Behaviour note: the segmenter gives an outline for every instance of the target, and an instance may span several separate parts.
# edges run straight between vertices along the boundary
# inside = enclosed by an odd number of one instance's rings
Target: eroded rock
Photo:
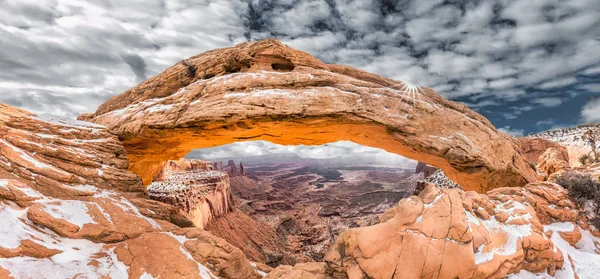
[[[558,143],[550,140],[540,138],[528,137],[522,137],[518,139],[520,143],[524,158],[532,165],[534,166],[537,164],[540,157],[547,149],[552,148],[556,149],[563,154],[565,158],[569,158],[569,154],[566,148]]]
[[[522,187],[496,189],[485,195],[453,189],[440,189],[430,183],[420,195],[401,200],[394,211],[385,213],[392,216],[375,226],[351,229],[343,233],[325,259],[339,271],[345,271],[350,278],[469,278],[502,278],[510,274],[525,271],[552,275],[565,264],[564,255],[545,234],[545,225],[568,222],[574,224],[582,221],[575,204],[569,199],[566,190],[556,184],[539,182]],[[565,237],[574,243],[576,235]]]
[[[63,195],[78,195],[77,187],[84,187],[88,185],[104,189],[116,189],[126,191],[143,191],[144,188],[139,177],[133,173],[126,171],[129,165],[124,148],[117,138],[100,125],[46,115],[37,115],[0,103],[0,175],[9,178],[17,178],[31,182],[35,189],[45,194],[58,196]]]
[[[518,143],[512,137],[497,131],[487,119],[463,105],[445,99],[431,89],[388,79],[345,66],[325,64],[308,54],[291,48],[274,39],[240,44],[234,47],[215,50],[192,57],[167,69],[162,73],[123,93],[110,99],[93,114],[79,117],[107,126],[122,139],[131,161],[130,170],[140,175],[147,186],[159,171],[164,161],[180,159],[192,149],[210,147],[245,140],[266,140],[279,144],[305,144],[316,145],[342,140],[350,140],[363,145],[377,147],[439,167],[451,178],[467,190],[484,191],[504,185],[520,186],[535,180],[535,174],[521,155]]]
[[[558,149],[552,148],[548,148],[539,158],[539,162],[537,166],[538,180],[551,180],[551,176],[554,174],[558,174],[559,172],[567,170],[571,168],[569,164],[569,159],[568,155],[564,152]]]
[[[197,228],[182,229],[173,224],[173,219],[181,217],[172,206],[143,198],[143,192],[122,192],[141,190],[142,184],[138,176],[127,171],[127,161],[125,152],[119,141],[102,127],[89,123],[71,122],[47,116],[40,116],[0,104],[0,257],[0,278],[46,278],[49,274],[56,278],[137,278],[141,276],[168,277],[178,273],[192,278],[261,278],[241,251],[223,240]]]
[[[203,228],[213,219],[226,214],[233,209],[230,183],[228,175],[221,171],[214,171],[211,163],[204,161],[182,159],[178,161],[168,161],[165,165],[165,167],[147,189],[150,198],[173,205],[178,209],[181,214],[187,217],[199,228]]]

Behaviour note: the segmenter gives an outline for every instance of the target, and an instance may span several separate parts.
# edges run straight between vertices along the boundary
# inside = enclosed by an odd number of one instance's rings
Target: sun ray
[[[407,117],[408,113],[419,107],[420,104],[426,103],[423,96],[424,92],[422,87],[417,85],[413,85],[408,83],[403,83],[399,89],[393,90],[398,99],[394,107],[395,110],[400,110],[400,104],[403,103],[408,106],[408,110],[402,109],[402,111],[407,111]]]

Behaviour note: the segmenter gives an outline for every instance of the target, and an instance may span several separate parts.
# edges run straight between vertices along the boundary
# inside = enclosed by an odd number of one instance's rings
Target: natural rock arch
[[[234,47],[214,50],[187,59],[167,69],[162,73],[107,101],[93,114],[85,114],[79,118],[107,126],[122,140],[130,160],[130,170],[140,175],[147,185],[158,172],[166,160],[179,159],[193,149],[210,147],[246,140],[266,140],[274,143],[290,145],[303,144],[317,145],[340,140],[349,140],[363,145],[376,147],[436,166],[442,169],[465,189],[483,192],[489,189],[506,186],[521,186],[536,179],[534,172],[522,157],[518,144],[512,137],[497,131],[487,119],[463,105],[445,99],[431,89],[384,78],[346,66],[325,64],[308,54],[291,48],[274,39],[251,43],[244,43]]]

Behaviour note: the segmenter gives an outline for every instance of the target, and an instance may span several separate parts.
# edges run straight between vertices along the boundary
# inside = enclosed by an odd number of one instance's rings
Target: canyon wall
[[[223,172],[213,170],[213,166],[210,162],[195,160],[182,159],[177,161],[168,161],[163,169],[147,189],[150,198],[173,205],[179,210],[179,212],[187,217],[199,228],[203,228],[213,219],[225,215],[232,210],[233,206],[229,176]]]
[[[169,68],[160,74],[125,92],[108,100],[95,113],[82,115],[79,119],[88,120],[106,126],[122,140],[131,164],[129,169],[140,175],[146,186],[159,173],[165,161],[179,159],[193,149],[211,147],[246,140],[264,140],[287,145],[317,145],[342,140],[350,140],[360,144],[379,148],[439,167],[452,179],[466,189],[482,192],[505,185],[521,186],[535,180],[535,173],[523,158],[517,141],[508,135],[497,131],[487,119],[463,105],[445,99],[431,89],[385,78],[346,66],[325,64],[308,54],[291,48],[274,39],[269,39],[198,54]]]

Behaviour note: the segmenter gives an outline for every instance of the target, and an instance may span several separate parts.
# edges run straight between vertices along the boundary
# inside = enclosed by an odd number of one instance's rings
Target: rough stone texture
[[[575,168],[576,170],[581,172],[588,173],[594,177],[596,177],[600,182],[600,163],[593,163],[587,165]]]
[[[445,175],[444,171],[438,168],[419,162],[416,167],[415,174],[412,178],[415,182],[414,190],[412,195],[418,195],[426,188],[428,184],[434,184],[434,186],[441,188],[457,188],[462,189],[457,183],[453,181]]]
[[[430,176],[434,173],[439,170],[438,168],[434,167],[422,162],[418,162],[415,170],[415,174],[423,173],[423,177],[426,178]]]
[[[224,278],[256,278],[260,277],[240,250],[218,238],[197,228],[180,228],[172,223],[185,223],[184,217],[176,213],[173,206],[143,198],[143,192],[122,192],[122,190],[138,190],[142,188],[141,180],[135,174],[128,172],[124,149],[116,138],[97,125],[56,119],[48,116],[39,116],[0,104],[0,278],[60,278],[138,278],[149,275],[154,277],[169,278],[176,274],[189,278],[212,278],[210,274]]]
[[[99,188],[116,189],[127,191],[140,191],[144,189],[140,179],[137,175],[127,171],[128,163],[125,150],[117,137],[108,132],[104,127],[91,123],[69,120],[51,116],[38,116],[23,110],[0,104],[0,176],[25,179],[35,184],[35,188],[44,194],[57,195],[71,195],[76,194],[77,190],[63,186],[91,185]]]
[[[546,131],[529,136],[530,137],[536,137],[555,142],[563,146],[568,150],[569,162],[572,167],[578,167],[582,166],[579,159],[582,155],[591,154],[591,146],[583,140],[583,135],[589,130],[600,132],[600,123],[596,124],[585,124],[570,128],[564,128]]]
[[[547,272],[550,276],[565,263],[563,254],[544,233],[544,225],[560,222],[582,223],[581,216],[563,188],[555,184],[544,182],[536,182],[523,187],[498,188],[485,195],[453,189],[440,189],[431,184],[420,195],[401,200],[395,210],[387,213],[394,215],[375,226],[351,229],[342,234],[326,258],[332,267],[346,272],[349,278],[464,278],[503,278],[509,274],[525,270],[538,273]]]
[[[187,217],[199,228],[203,228],[214,218],[225,215],[233,209],[232,200],[231,189],[228,175],[221,171],[213,171],[213,165],[209,162],[196,160],[182,159],[177,161],[168,161],[163,169],[147,189],[150,198],[175,206],[181,214]]]
[[[545,139],[539,138],[526,137],[522,137],[517,140],[519,140],[524,158],[532,165],[536,165],[541,155],[549,148],[553,148],[564,154],[564,158],[569,158],[569,153],[565,147],[553,141]]]
[[[567,154],[561,150],[552,148],[548,148],[539,158],[539,162],[537,166],[538,180],[551,180],[551,175],[555,174],[561,171],[567,170],[571,168],[569,164],[569,158]]]
[[[210,162],[202,160],[198,160],[182,158],[182,159],[174,161],[174,160],[167,161],[164,166],[160,173],[155,177],[153,181],[160,182],[168,180],[167,175],[173,172],[200,171],[198,172],[216,170],[214,165]]]
[[[315,262],[308,263],[301,263],[294,266],[285,265],[279,266],[269,273],[264,279],[336,279],[329,272],[328,267],[325,263]]]
[[[450,188],[461,188],[458,184],[453,181],[444,174],[443,170],[440,169],[435,172],[426,178],[425,181],[427,183],[431,183],[435,185],[436,187],[449,189]]]
[[[239,209],[236,209],[231,212],[223,216],[214,219],[209,222],[205,229],[215,235],[217,235],[233,245],[241,249],[249,259],[258,262],[263,262],[272,266],[276,266],[282,263],[288,263],[291,257],[286,249],[287,245],[284,238],[277,234],[276,230],[267,224],[257,221],[250,216]],[[277,253],[281,257],[274,257]]]
[[[239,170],[238,168],[233,160],[229,160],[227,166],[227,172],[230,177],[245,176],[245,172],[244,167],[242,162],[240,162],[239,166]]]
[[[244,140],[266,140],[279,144],[307,144],[316,145],[342,140],[350,140],[363,145],[377,147],[439,167],[451,178],[464,188],[481,192],[504,185],[520,186],[535,180],[535,173],[523,158],[517,141],[508,135],[497,131],[487,119],[461,104],[449,101],[430,89],[384,78],[346,66],[325,64],[306,53],[291,48],[274,39],[240,44],[234,47],[214,50],[191,57],[167,69],[158,75],[106,102],[93,115],[87,114],[79,117],[107,126],[122,139],[131,163],[130,170],[140,175],[147,186],[166,160],[180,159],[192,149],[211,147]]]

